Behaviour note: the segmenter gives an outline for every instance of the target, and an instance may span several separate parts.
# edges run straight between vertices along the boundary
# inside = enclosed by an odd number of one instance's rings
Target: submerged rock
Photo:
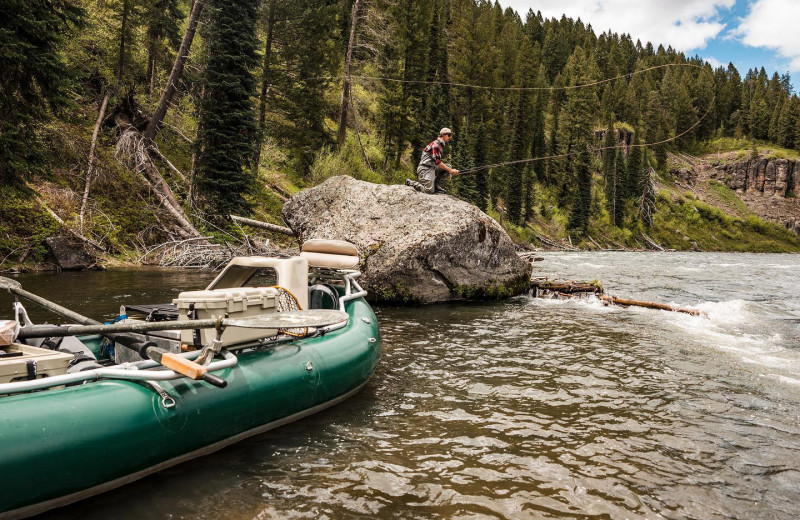
[[[421,194],[406,186],[374,184],[357,180],[347,176],[337,176],[292,197],[283,207],[284,219],[302,242],[314,238],[347,240],[359,247],[364,285],[373,301],[397,301],[409,303],[427,303],[469,299],[493,299],[521,294],[528,289],[531,267],[529,263],[518,257],[514,244],[498,223],[473,205],[450,196]]]

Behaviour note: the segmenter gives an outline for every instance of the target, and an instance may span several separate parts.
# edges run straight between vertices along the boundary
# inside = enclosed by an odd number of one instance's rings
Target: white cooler
[[[218,317],[229,318],[241,318],[276,312],[276,298],[279,294],[277,289],[270,287],[242,287],[182,292],[173,302],[179,310],[179,321],[188,321],[189,306],[194,303],[194,311],[197,319],[214,319]],[[230,346],[250,342],[275,335],[278,331],[274,329],[264,329],[228,327],[222,335],[223,346]],[[209,344],[216,336],[216,330],[212,328],[201,330],[201,340],[203,345]],[[194,330],[183,330],[181,334],[181,342],[190,345],[194,343],[193,336]]]

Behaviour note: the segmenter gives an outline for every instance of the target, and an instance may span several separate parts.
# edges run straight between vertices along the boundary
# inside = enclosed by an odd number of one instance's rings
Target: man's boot
[[[417,182],[412,180],[413,179],[406,179],[405,181],[405,185],[411,187],[418,192],[422,192],[424,190],[423,189],[422,185]]]

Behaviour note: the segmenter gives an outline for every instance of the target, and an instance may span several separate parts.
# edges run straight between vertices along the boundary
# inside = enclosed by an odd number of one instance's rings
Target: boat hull
[[[159,383],[175,401],[175,407],[165,408],[160,395],[145,385],[127,381],[101,381],[67,388],[0,398],[0,472],[4,481],[0,489],[0,518],[23,518],[106,491],[178,463],[210,453],[241,440],[311,414],[337,403],[358,391],[374,373],[378,361],[380,340],[376,319],[370,307],[359,299],[348,303],[349,323],[347,327],[324,336],[301,340],[263,350],[239,351],[237,366],[216,373],[228,381],[227,389],[218,389],[203,382],[181,379]]]

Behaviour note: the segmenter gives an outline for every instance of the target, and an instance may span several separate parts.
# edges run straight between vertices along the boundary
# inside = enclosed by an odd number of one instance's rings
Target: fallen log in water
[[[530,283],[531,291],[535,297],[563,297],[584,296],[594,294],[603,294],[602,284],[596,281],[590,282],[562,281],[552,281],[546,278],[533,278]]]
[[[601,283],[597,281],[587,282],[565,281],[552,281],[545,278],[533,278],[530,283],[532,296],[540,298],[577,298],[595,296],[607,305],[635,306],[639,307],[683,313],[708,318],[708,313],[695,309],[657,302],[621,298],[605,294]]]
[[[602,294],[597,297],[606,303],[628,306],[635,306],[654,309],[685,313],[695,316],[699,316],[707,319],[708,315],[706,312],[694,309],[656,302],[628,299]]]

